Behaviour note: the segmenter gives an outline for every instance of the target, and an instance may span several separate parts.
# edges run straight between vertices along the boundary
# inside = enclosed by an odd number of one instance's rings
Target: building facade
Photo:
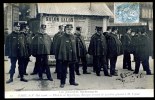
[[[19,21],[19,4],[17,3],[5,3],[3,4],[4,6],[4,29],[7,28],[8,28],[9,32],[9,33],[13,31],[13,23],[17,21]]]
[[[31,26],[34,27],[34,22],[35,24],[35,26],[38,27],[43,23],[47,25],[47,33],[51,36],[53,37],[58,31],[58,26],[61,25],[72,24],[73,26],[73,33],[75,32],[75,28],[78,26],[82,27],[82,34],[85,38],[85,40],[89,40],[93,33],[94,35],[95,31],[95,26],[101,26],[103,27],[103,31],[106,31],[107,26],[109,23],[109,18],[114,15],[113,14],[110,10],[105,3],[38,3],[35,5],[36,9],[35,8],[36,12],[34,11],[31,12],[36,13],[36,17],[35,14],[30,14],[34,16],[34,17],[31,21]],[[37,31],[35,27],[35,29],[32,28],[32,30]],[[32,10],[34,10],[34,7],[33,5],[32,9],[33,8]]]

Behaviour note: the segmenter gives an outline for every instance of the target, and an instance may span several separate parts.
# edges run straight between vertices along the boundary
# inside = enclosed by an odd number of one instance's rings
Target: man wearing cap
[[[43,78],[42,73],[43,75],[43,69],[45,69],[47,77],[49,81],[53,81],[50,71],[50,69],[48,65],[48,55],[50,55],[52,51],[51,52],[52,41],[50,37],[46,32],[46,25],[44,24],[42,24],[40,29],[40,33],[39,31],[32,40],[31,47],[32,45],[32,54],[35,58],[36,56],[36,64],[38,67],[38,71],[39,79],[42,80]]]
[[[59,37],[61,37],[62,36],[64,32],[63,29],[63,25],[60,25],[59,28],[59,32],[54,35],[53,40],[53,52],[55,55],[55,51],[57,42],[60,42],[58,41],[57,41]],[[62,70],[60,70],[61,64],[61,60],[60,62],[57,58],[56,60],[56,64],[55,73],[57,73],[57,79],[60,79],[61,78],[61,74],[60,76],[61,73],[60,71]]]
[[[105,37],[102,32],[102,27],[100,27],[96,26],[95,31],[96,29],[96,32],[91,38],[88,50],[88,53],[91,55],[93,55],[94,62],[92,62],[96,64],[92,64],[95,66],[96,70],[96,75],[99,76],[100,76],[101,65],[102,66],[103,66],[104,75],[106,76],[110,76],[108,72],[106,60],[107,50],[107,46]]]
[[[122,37],[123,53],[124,53],[123,60],[123,69],[127,69],[133,71],[133,69],[131,67],[131,62],[130,51],[131,47],[130,49],[131,45],[131,37],[130,36],[131,32],[131,28],[127,28],[126,30],[126,34],[125,32],[124,35]]]
[[[87,65],[86,56],[87,52],[86,47],[84,40],[84,38],[81,34],[81,27],[76,27],[76,31],[74,35],[75,36],[76,44],[77,58],[78,62],[76,62],[75,67],[75,71],[77,75],[80,75],[79,69],[79,65],[80,61],[81,60],[83,67],[83,74],[92,74],[89,72],[87,72]]]
[[[149,48],[148,50],[150,42],[150,38],[148,37],[145,29],[143,28],[141,33],[138,39],[137,40],[135,54],[135,69],[134,74],[138,74],[139,73],[140,63],[142,63],[143,67],[143,68],[146,72],[147,75],[152,75],[149,64],[149,60],[150,50]]]
[[[59,38],[58,39],[57,41],[59,41],[56,46],[55,54],[55,58],[58,60],[60,60],[62,64],[61,69],[61,74],[60,87],[63,88],[66,83],[67,65],[68,67],[69,65],[69,79],[70,77],[69,81],[70,85],[78,86],[77,85],[79,84],[75,82],[75,76],[74,69],[75,71],[74,67],[75,63],[77,60],[76,49],[76,45],[75,38],[73,34],[71,32],[73,28],[72,24],[68,24],[66,25],[64,30],[65,30],[64,34]]]
[[[104,35],[106,39],[106,40],[107,45],[109,41],[109,34],[111,34],[111,27],[107,27],[107,31],[102,34]],[[108,70],[110,68],[109,65],[109,60],[108,56],[109,54],[108,45],[107,46],[107,54],[106,59]]]
[[[26,47],[28,54],[25,58],[24,63],[25,68],[24,71],[24,75],[28,75],[26,71],[28,63],[30,60],[30,58],[29,58],[31,55],[31,46],[32,38],[32,34],[30,32],[28,24],[26,23],[27,24],[23,24],[23,27],[24,31],[23,32],[25,36],[26,42]]]
[[[109,55],[108,54],[110,61],[110,74],[115,76],[119,76],[118,75],[115,68],[116,68],[117,56],[121,54],[120,53],[121,42],[118,38],[116,34],[118,30],[118,29],[114,27],[113,26],[112,31],[110,35],[108,45],[107,43],[108,47]]]
[[[9,83],[13,82],[13,77],[15,72],[16,64],[16,63],[18,59],[19,71],[20,77],[20,81],[27,82],[27,81],[24,77],[24,57],[27,55],[26,46],[25,47],[26,42],[24,34],[23,35],[20,31],[19,33],[20,28],[20,24],[17,22],[15,22],[14,25],[14,31],[10,34],[7,36],[6,41],[5,55],[8,56],[9,56],[11,62],[10,77],[10,79],[5,83]]]

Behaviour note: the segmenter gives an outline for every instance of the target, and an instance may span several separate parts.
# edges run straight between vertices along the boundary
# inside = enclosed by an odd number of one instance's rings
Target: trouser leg
[[[43,67],[42,69],[43,64],[42,61],[42,57],[38,55],[36,58],[36,62],[38,67],[38,74],[39,78],[42,78],[42,71]]]
[[[61,72],[62,62],[59,60],[57,60],[57,79],[60,79],[61,77]]]
[[[103,64],[103,69],[104,75],[108,75],[108,70],[106,57],[104,56],[102,56],[101,60],[102,66]]]
[[[10,74],[10,78],[12,79],[15,72],[16,65],[17,59],[17,57],[11,57],[10,59],[11,63]]]
[[[61,74],[61,81],[60,79],[61,84],[65,84],[66,83],[66,79],[67,69],[68,62],[64,61],[62,61]]]
[[[80,57],[78,57],[78,60],[75,64],[75,70],[76,74],[79,74],[79,69]]]
[[[146,59],[142,61],[143,68],[144,68],[147,74],[151,74],[151,72],[149,64],[149,59]]]
[[[18,61],[19,69],[19,73],[21,80],[24,76],[25,67],[24,64],[24,59],[25,61],[24,57],[18,57]]]
[[[43,65],[42,68],[44,68],[46,72],[47,78],[50,79],[52,78],[51,75],[50,69],[48,65],[48,56],[47,55],[43,55],[42,59],[43,59],[42,63],[43,61]]]
[[[124,51],[123,60],[123,69],[127,69],[127,57],[128,55],[126,51]]]
[[[75,83],[75,78],[74,67],[75,63],[69,63],[69,77],[70,79],[69,80],[70,84]]]
[[[140,59],[138,58],[136,58],[135,63],[135,69],[134,73],[139,73],[140,63]]]
[[[83,65],[82,69],[83,67],[83,72],[87,72],[87,62],[86,57],[81,57],[82,67]]]
[[[110,57],[110,73],[112,76],[115,72],[116,63],[117,59],[117,56],[112,56],[114,57]]]
[[[94,56],[93,58],[95,59],[94,62],[96,73],[96,75],[100,75],[101,66],[101,62],[100,61],[101,57],[99,56]]]

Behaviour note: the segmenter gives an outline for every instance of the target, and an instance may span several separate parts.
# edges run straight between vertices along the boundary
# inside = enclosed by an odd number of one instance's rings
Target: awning
[[[38,7],[37,5],[38,9],[38,13],[49,14],[57,14],[72,15],[86,15],[90,16],[88,15],[101,16],[109,16],[113,17],[113,13],[111,11],[105,3],[37,3]]]

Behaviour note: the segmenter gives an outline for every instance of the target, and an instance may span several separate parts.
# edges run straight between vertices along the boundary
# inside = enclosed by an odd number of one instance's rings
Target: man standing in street
[[[42,73],[43,75],[43,70],[45,69],[47,77],[49,81],[53,81],[51,74],[50,69],[48,65],[48,55],[50,55],[52,51],[51,50],[52,46],[52,42],[51,38],[46,32],[46,26],[45,24],[41,24],[41,26],[40,33],[39,31],[32,40],[31,46],[32,44],[32,54],[35,58],[36,56],[36,64],[38,67],[38,71],[39,79],[42,80],[43,78]]]
[[[111,33],[111,27],[107,27],[107,31],[102,34],[104,35],[106,39],[106,43],[108,44],[109,40],[109,36]],[[109,65],[109,57],[108,59],[109,52],[108,48],[109,48],[107,44],[107,54],[106,59],[108,70],[110,68]]]
[[[109,55],[108,55],[110,59],[110,74],[115,76],[119,76],[118,75],[115,68],[116,68],[117,56],[120,55],[120,50],[121,42],[118,38],[116,34],[118,30],[118,29],[114,27],[113,26],[112,31],[110,35],[109,41],[107,45],[108,45]]]
[[[140,63],[142,63],[143,67],[143,68],[146,72],[147,75],[152,75],[149,64],[149,60],[150,52],[149,46],[150,42],[150,38],[148,37],[145,29],[142,29],[142,31],[140,35],[137,40],[136,44],[135,55],[135,69],[134,74],[138,74],[139,73]]]
[[[95,29],[96,31],[96,32],[91,38],[88,50],[88,53],[91,55],[93,55],[94,62],[93,63],[95,64],[93,64],[96,69],[96,75],[99,76],[100,76],[101,65],[102,66],[103,66],[104,75],[107,76],[112,76],[110,75],[109,75],[107,67],[106,57],[107,51],[107,47],[106,40],[102,32],[102,27],[97,27],[97,25]]]
[[[19,32],[20,28],[20,24],[17,22],[15,22],[14,25],[14,31],[10,34],[7,36],[6,40],[5,55],[8,56],[9,56],[11,62],[10,77],[10,79],[5,83],[9,83],[13,82],[13,78],[15,71],[16,65],[17,59],[18,61],[19,69],[20,81],[27,82],[27,81],[24,77],[24,58],[27,54],[26,45],[25,47],[26,42],[25,37],[23,33]]]
[[[26,24],[23,24],[23,28],[24,30],[23,34],[25,35],[26,45],[25,43],[26,47],[27,51],[28,51],[28,55],[25,57],[24,64],[25,68],[24,66],[25,69],[24,70],[24,75],[28,75],[26,71],[27,69],[28,64],[30,60],[30,58],[29,58],[31,55],[31,44],[32,38],[31,34],[29,30],[28,24],[24,23]]]
[[[63,29],[63,25],[60,25],[59,28],[59,32],[54,35],[53,40],[53,52],[55,56],[55,51],[57,42],[60,42],[58,41],[57,41],[59,37],[61,37],[62,36],[64,32]],[[61,74],[60,76],[61,73],[60,71],[61,71],[60,69],[61,65],[61,60],[60,62],[57,58],[56,60],[56,65],[55,72],[53,73],[57,73],[57,79],[60,79],[61,78]]]
[[[77,85],[79,84],[75,82],[75,74],[74,72],[75,68],[74,70],[75,63],[77,60],[76,49],[76,45],[75,38],[73,34],[71,32],[73,28],[72,24],[68,24],[66,25],[64,30],[65,30],[64,34],[59,38],[58,39],[59,42],[56,45],[55,58],[61,61],[62,65],[60,69],[61,69],[61,74],[60,87],[63,88],[66,83],[67,65],[68,66],[69,64],[69,76],[70,80],[69,78],[70,85],[78,86]]]
[[[130,54],[131,48],[131,37],[130,36],[131,32],[131,28],[127,28],[126,30],[126,34],[125,32],[124,35],[122,37],[123,53],[124,53],[123,60],[123,69],[127,69],[133,71],[133,69],[131,67],[131,58]]]
[[[89,72],[87,72],[87,63],[86,56],[87,52],[86,47],[84,40],[84,38],[81,34],[81,27],[76,27],[76,33],[74,34],[76,42],[76,46],[77,56],[77,60],[78,60],[75,65],[75,71],[77,75],[80,75],[79,69],[80,63],[79,65],[80,61],[81,60],[83,67],[83,74],[92,74]]]

